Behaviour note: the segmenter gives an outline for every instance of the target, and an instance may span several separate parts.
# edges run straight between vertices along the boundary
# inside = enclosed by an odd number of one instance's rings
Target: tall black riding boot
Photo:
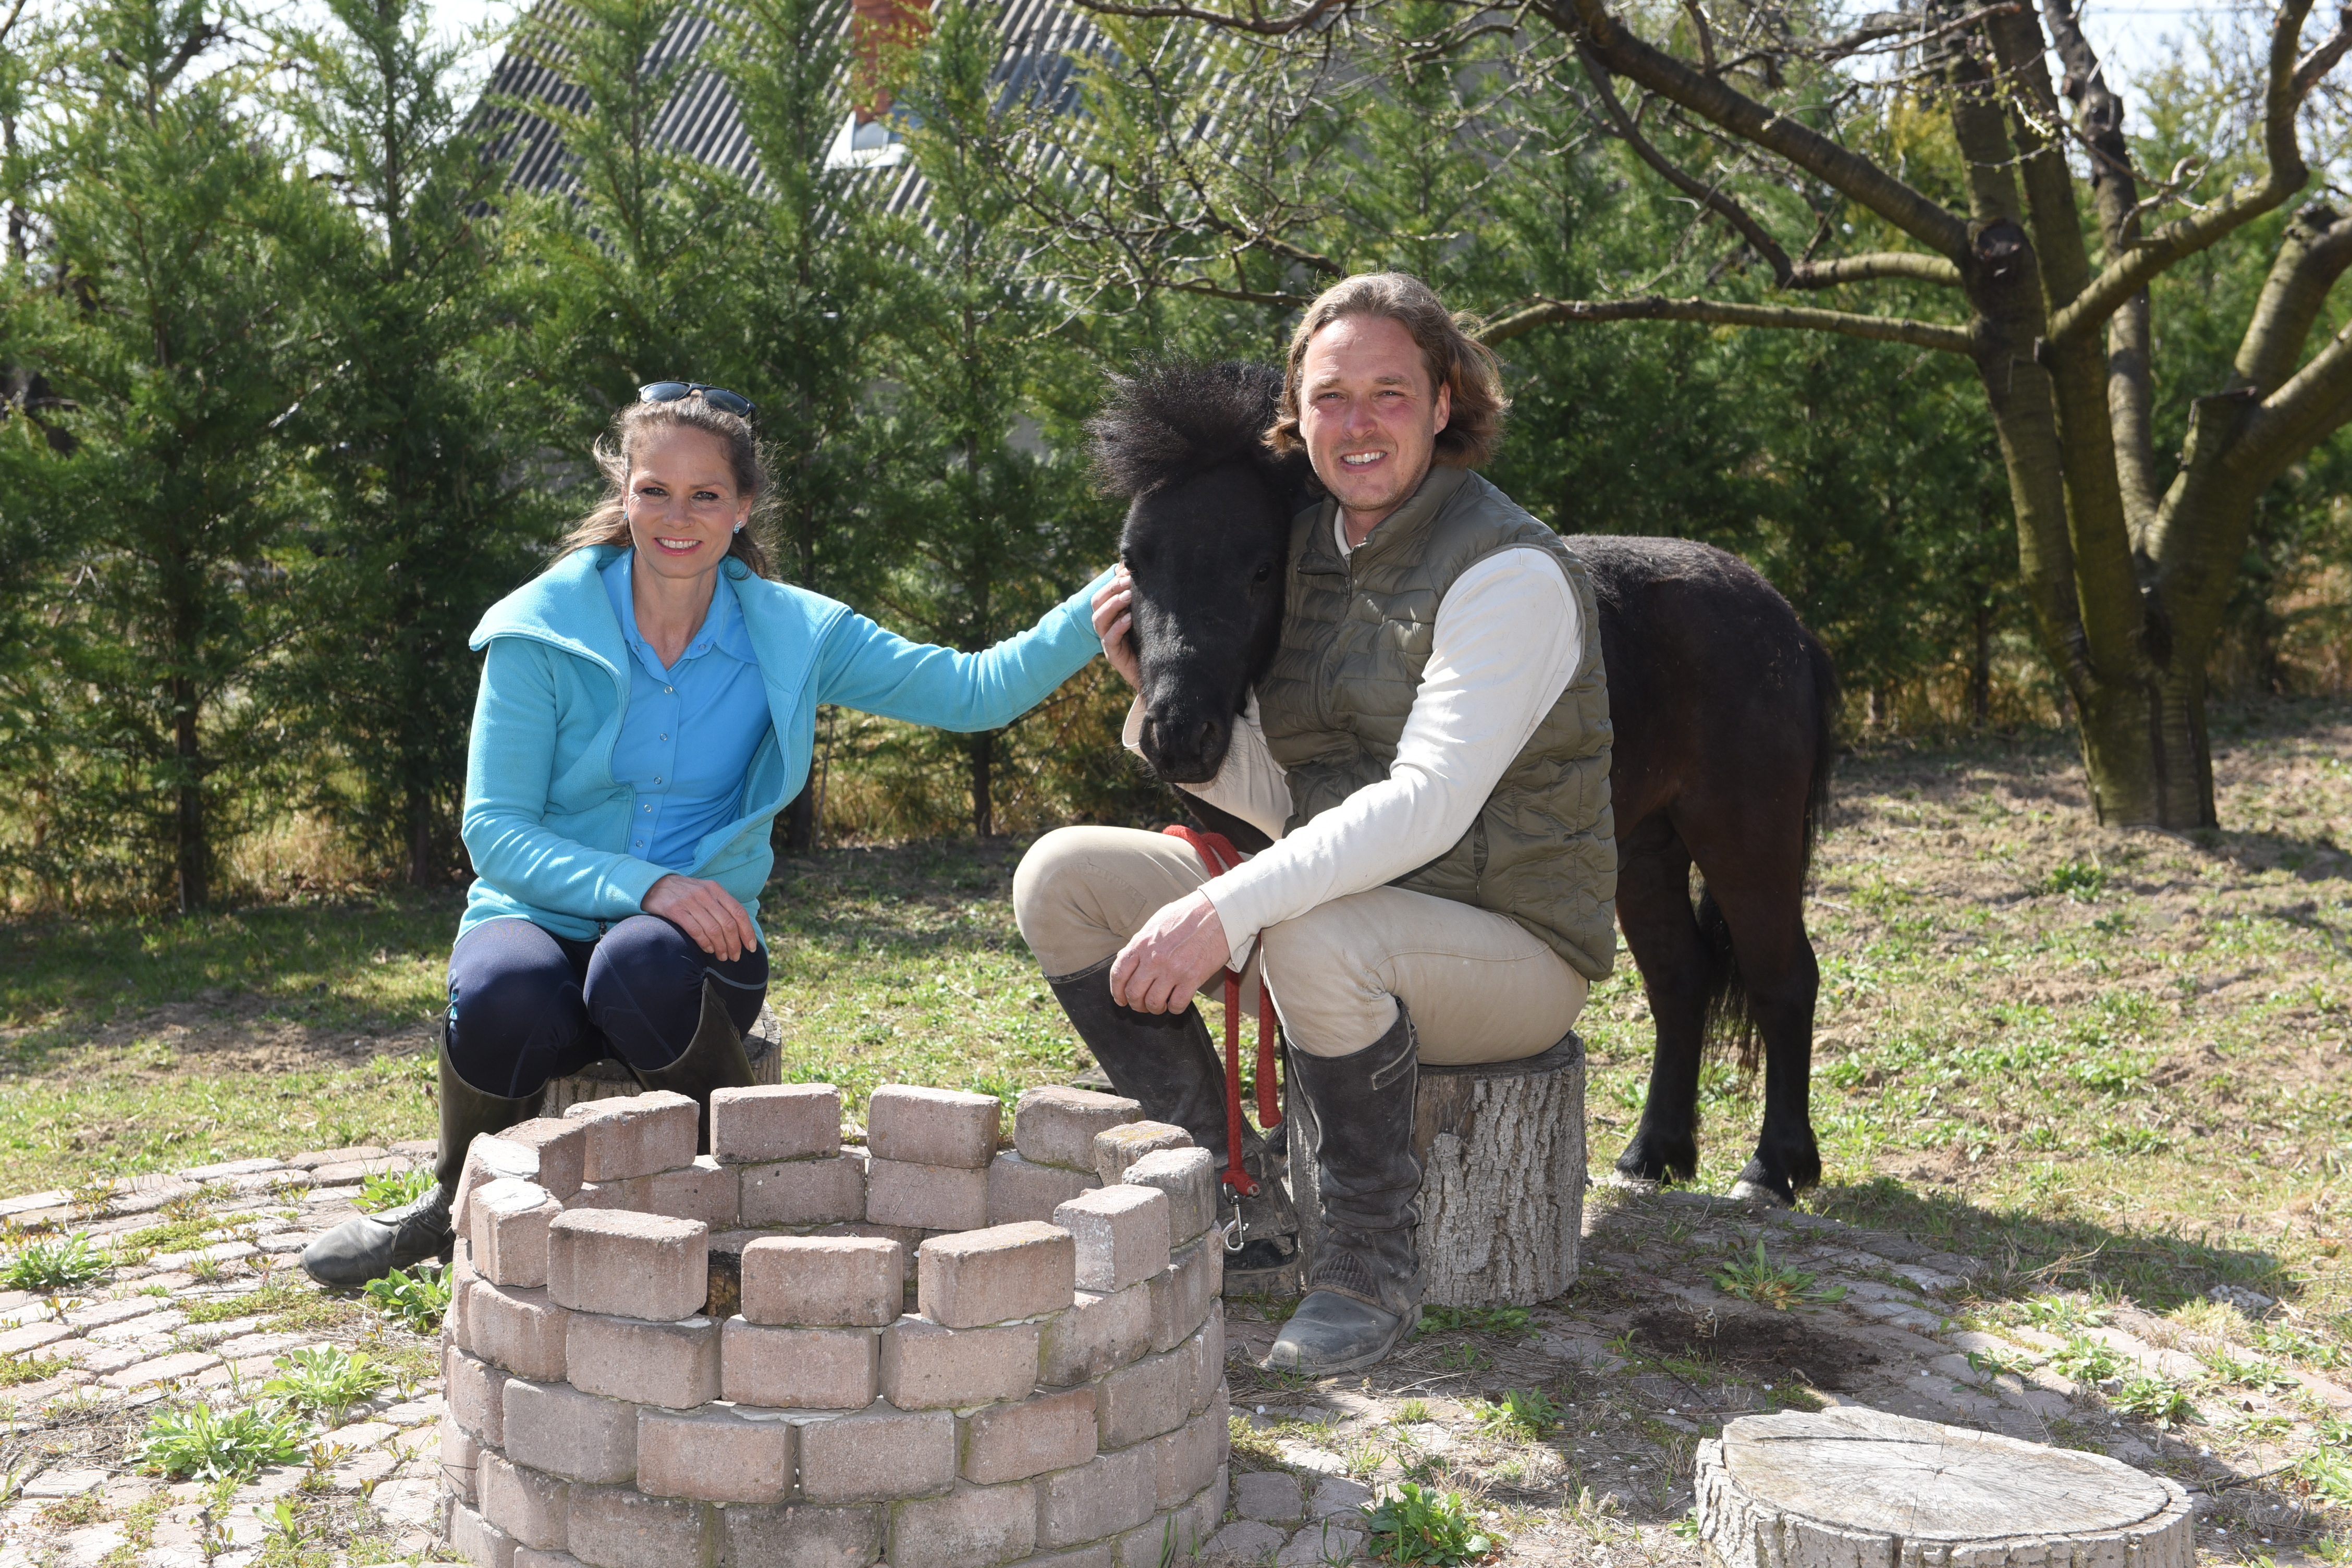
[[[445,1039],[438,1057],[439,1139],[436,1186],[406,1205],[350,1220],[315,1239],[301,1255],[302,1268],[319,1283],[331,1287],[356,1287],[430,1258],[448,1256],[455,1239],[450,1206],[473,1139],[477,1134],[499,1131],[538,1114],[545,1089],[517,1099],[487,1094],[466,1082],[453,1066]]]
[[[1072,1024],[1119,1094],[1139,1101],[1149,1118],[1181,1127],[1225,1170],[1228,1161],[1224,1070],[1196,1005],[1175,1014],[1149,1014],[1114,1003],[1109,989],[1110,958],[1076,974],[1047,980]],[[1257,1194],[1238,1200],[1239,1250],[1227,1250],[1223,1270],[1229,1289],[1275,1289],[1296,1257],[1298,1223],[1287,1193],[1276,1176],[1265,1140],[1244,1121],[1243,1168],[1259,1183]]]
[[[1321,1377],[1367,1367],[1382,1359],[1417,1322],[1423,1281],[1414,1239],[1421,1172],[1412,1146],[1417,1089],[1417,1047],[1409,1016],[1400,1005],[1398,1019],[1387,1033],[1367,1048],[1339,1058],[1291,1052],[1292,1092],[1305,1096],[1314,1113],[1318,1148],[1291,1150],[1293,1159],[1316,1158],[1320,1176],[1323,1230],[1306,1283],[1307,1294],[1276,1337],[1265,1365],[1269,1369]]]
[[[716,1089],[751,1086],[753,1073],[740,1036],[720,1001],[717,981],[705,977],[698,1030],[678,1057],[666,1066],[656,1069],[630,1068],[644,1089],[678,1092],[697,1100],[699,1110],[698,1151],[710,1153],[710,1097]]]

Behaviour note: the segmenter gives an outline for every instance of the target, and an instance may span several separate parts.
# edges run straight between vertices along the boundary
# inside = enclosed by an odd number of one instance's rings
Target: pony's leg
[[[1706,854],[1698,858],[1708,893],[1727,922],[1750,1016],[1762,1040],[1765,1065],[1765,1108],[1755,1154],[1735,1183],[1734,1194],[1791,1203],[1797,1192],[1819,1184],[1822,1163],[1810,1119],[1810,1068],[1820,970],[1803,923],[1801,848],[1792,845],[1786,855],[1737,855],[1711,868]],[[1760,831],[1748,844],[1769,841],[1770,834]]]
[[[1617,910],[1628,946],[1642,974],[1655,1028],[1655,1043],[1647,1098],[1638,1128],[1615,1164],[1621,1175],[1639,1181],[1688,1180],[1696,1174],[1697,1100],[1706,1005],[1710,987],[1709,958],[1694,916],[1689,892],[1690,854],[1662,812],[1621,836]]]

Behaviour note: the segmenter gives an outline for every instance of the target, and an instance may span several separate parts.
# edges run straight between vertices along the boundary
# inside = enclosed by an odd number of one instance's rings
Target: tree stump
[[[1560,1295],[1578,1275],[1586,1162],[1584,1133],[1584,1060],[1580,1039],[1572,1032],[1543,1054],[1507,1063],[1421,1067],[1413,1144],[1423,1173],[1417,1239],[1426,1279],[1424,1303],[1449,1306],[1531,1305]],[[1321,1236],[1318,1135],[1311,1107],[1296,1094],[1288,1097],[1288,1173],[1301,1223],[1301,1258],[1309,1271]]]
[[[605,1098],[632,1096],[643,1091],[625,1066],[615,1058],[607,1058],[593,1063],[577,1074],[553,1079],[548,1085],[541,1116],[561,1118],[572,1104]],[[744,1042],[755,1084],[781,1083],[780,1026],[771,1008],[763,1002],[761,1014]]]
[[[1822,1412],[1739,1417],[1697,1448],[1695,1477],[1700,1539],[1709,1568],[2193,1568],[2193,1510],[2181,1487],[2108,1458],[1846,1405]]]

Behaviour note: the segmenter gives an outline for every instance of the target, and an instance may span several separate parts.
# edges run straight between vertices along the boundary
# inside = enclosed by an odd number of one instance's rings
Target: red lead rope
[[[1224,971],[1226,1110],[1229,1158],[1221,1182],[1241,1196],[1255,1195],[1259,1186],[1242,1165],[1243,1120],[1240,1083],[1240,974],[1229,968]],[[1255,1074],[1258,1117],[1262,1129],[1271,1131],[1282,1121],[1273,1058],[1277,1026],[1269,993],[1261,975]],[[1174,824],[1162,830],[1192,847],[1211,878],[1242,865],[1243,858],[1224,836]]]

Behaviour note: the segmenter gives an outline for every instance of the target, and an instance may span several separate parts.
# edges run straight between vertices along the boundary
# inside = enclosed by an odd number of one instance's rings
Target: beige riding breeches
[[[1566,1036],[1587,1002],[1588,982],[1549,947],[1507,916],[1433,896],[1382,886],[1330,901],[1264,931],[1245,977],[1244,1009],[1254,1014],[1260,968],[1290,1045],[1310,1055],[1348,1056],[1375,1042],[1392,1026],[1401,1002],[1412,1019],[1422,1061],[1441,1065],[1510,1060],[1540,1053]],[[1013,884],[1015,921],[1049,979],[1076,975],[1114,956],[1155,912],[1199,889],[1209,877],[1192,847],[1173,836],[1125,828],[1087,826],[1058,829],[1037,841],[1021,861]]]

